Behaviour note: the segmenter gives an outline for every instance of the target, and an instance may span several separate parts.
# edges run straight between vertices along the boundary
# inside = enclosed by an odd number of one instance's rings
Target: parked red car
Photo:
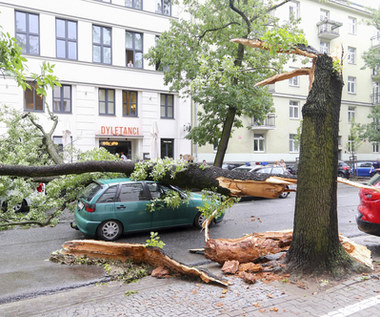
[[[359,192],[360,200],[360,204],[358,207],[358,212],[356,220],[359,230],[372,235],[380,236],[380,192],[370,189],[365,188],[361,188]],[[376,174],[369,180],[368,185],[372,185],[380,190],[380,174]]]

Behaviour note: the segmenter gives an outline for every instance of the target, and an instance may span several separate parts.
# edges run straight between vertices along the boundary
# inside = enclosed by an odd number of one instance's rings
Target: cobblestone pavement
[[[226,292],[223,287],[196,282],[181,278],[173,277],[166,279],[159,279],[148,277],[131,284],[124,284],[117,282],[89,286],[0,305],[0,316],[89,316],[93,317],[108,316],[138,317],[171,316],[202,316],[207,317],[218,316],[222,317],[233,316],[315,316],[332,317],[355,316],[380,316],[380,274],[375,274],[369,277],[352,279],[328,288],[324,287],[317,289],[302,289],[293,284],[281,282],[274,282],[267,284],[261,282],[251,285],[246,284],[236,277],[228,277],[229,281],[233,283]]]

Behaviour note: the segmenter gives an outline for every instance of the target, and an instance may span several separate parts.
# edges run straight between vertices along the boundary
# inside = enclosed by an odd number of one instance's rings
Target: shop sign
[[[137,127],[116,126],[101,126],[100,133],[101,131],[101,135],[116,135],[135,136],[139,136],[139,128]]]

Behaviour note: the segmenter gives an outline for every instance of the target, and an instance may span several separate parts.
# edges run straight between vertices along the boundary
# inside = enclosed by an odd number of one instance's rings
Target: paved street
[[[114,282],[104,284],[100,283],[104,273],[99,268],[79,266],[70,267],[59,265],[45,261],[51,252],[59,248],[65,240],[84,238],[80,233],[68,227],[69,216],[64,222],[54,228],[38,228],[27,230],[14,230],[0,233],[0,252],[9,256],[0,259],[0,299],[3,303],[0,308],[1,315],[10,316],[172,316],[184,315],[190,316],[259,316],[263,314],[287,316],[302,315],[307,312],[308,316],[350,316],[360,316],[365,313],[380,312],[379,299],[378,276],[348,281],[344,284],[315,289],[315,286],[303,289],[289,283],[275,282],[268,285],[260,282],[250,286],[235,278],[229,278],[234,284],[230,286],[226,294],[222,293],[223,289],[217,286],[176,278],[160,280],[148,277],[130,285],[124,285]],[[213,228],[211,233],[212,237],[238,237],[245,233],[273,230],[289,229],[292,225],[295,195],[291,194],[289,198],[273,200],[263,199],[244,201],[235,206],[227,213],[223,223]],[[166,243],[165,251],[184,263],[196,265],[200,265],[216,274],[220,274],[220,267],[205,260],[203,256],[188,253],[188,248],[198,248],[203,246],[203,235],[193,228],[160,231],[160,238]],[[380,238],[363,234],[356,227],[355,219],[358,189],[339,184],[338,197],[338,207],[340,232],[358,242],[366,245],[373,251],[374,259],[380,259]],[[123,236],[121,242],[144,242],[148,237],[147,233]],[[87,284],[91,285],[78,288],[74,287]],[[347,309],[336,314],[339,309]]]

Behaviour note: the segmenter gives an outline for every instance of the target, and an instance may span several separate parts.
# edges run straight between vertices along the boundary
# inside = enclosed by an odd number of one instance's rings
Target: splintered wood
[[[287,185],[297,184],[296,183],[297,180],[293,179],[274,177],[270,177],[264,181],[247,180],[231,179],[223,177],[218,177],[219,186],[229,189],[231,196],[251,196],[267,198],[277,198],[285,191],[294,191],[286,188]]]
[[[172,271],[188,276],[196,277],[200,278],[203,282],[208,283],[213,282],[224,286],[228,286],[227,282],[212,276],[206,272],[180,263],[164,254],[159,248],[146,247],[145,245],[139,244],[120,243],[90,240],[74,240],[63,243],[63,255],[85,256],[91,258],[101,258],[125,261],[132,260],[136,263],[147,263],[156,267],[165,267]]]

